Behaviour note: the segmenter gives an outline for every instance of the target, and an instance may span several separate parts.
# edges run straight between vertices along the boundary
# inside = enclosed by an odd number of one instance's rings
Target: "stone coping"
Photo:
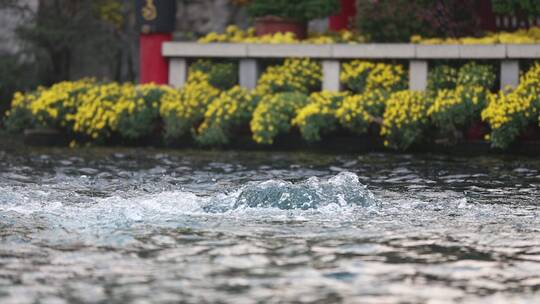
[[[258,44],[222,43],[169,42],[163,44],[162,52],[165,57],[196,58],[274,58],[305,57],[323,59],[350,59],[354,58],[373,59],[484,59],[540,59],[540,44],[504,44],[482,45],[451,45],[447,44],[435,45],[410,44],[406,43],[358,44]]]

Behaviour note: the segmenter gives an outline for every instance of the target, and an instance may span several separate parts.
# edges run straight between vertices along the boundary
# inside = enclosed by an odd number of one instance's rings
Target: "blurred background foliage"
[[[447,0],[443,1],[421,0],[412,1],[408,0],[358,0],[358,15],[357,20],[358,30],[369,37],[374,42],[408,42],[413,35],[420,35],[424,37],[454,37],[476,35],[480,29],[476,12],[476,0]]]
[[[136,80],[136,52],[137,34],[134,26],[133,1],[129,0],[38,0],[37,9],[31,9],[26,1],[0,0],[0,8],[6,12],[16,12],[25,18],[15,27],[15,34],[18,44],[16,51],[1,51],[0,62],[0,113],[3,113],[9,104],[14,91],[27,89],[42,85],[47,86],[63,80],[69,80],[87,76],[93,76],[104,80],[131,81]]]
[[[533,16],[535,17],[540,15],[540,4],[538,0],[491,0],[493,7],[494,11],[499,14],[523,14],[529,16]]]

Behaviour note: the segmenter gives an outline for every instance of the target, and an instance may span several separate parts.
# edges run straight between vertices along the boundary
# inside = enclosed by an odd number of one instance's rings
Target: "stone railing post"
[[[241,87],[248,89],[253,89],[256,87],[259,75],[259,68],[258,63],[256,59],[240,59],[239,66],[239,83]]]
[[[410,90],[419,91],[424,91],[427,89],[428,71],[428,62],[424,60],[411,60],[409,68],[409,86]]]
[[[186,58],[181,58],[173,57],[169,59],[169,85],[176,88],[182,88],[185,84],[187,80],[188,64]]]
[[[519,60],[502,60],[500,70],[500,86],[501,90],[502,90],[508,87],[512,87],[514,88],[519,85]]]
[[[322,71],[323,75],[322,88],[323,90],[337,92],[341,90],[340,79],[340,70],[341,68],[339,60],[322,60]]]

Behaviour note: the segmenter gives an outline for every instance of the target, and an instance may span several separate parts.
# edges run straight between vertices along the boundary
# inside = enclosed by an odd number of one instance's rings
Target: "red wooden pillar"
[[[145,83],[168,84],[168,60],[162,56],[162,47],[163,43],[172,40],[172,33],[151,33],[149,34],[140,34],[140,83]]]
[[[172,40],[172,33],[175,29],[176,11],[176,0],[136,0],[137,23],[140,33],[139,44],[140,42],[140,75],[139,79],[140,83],[145,83],[168,84],[168,60],[162,56],[162,49],[163,43]]]
[[[337,31],[346,29],[350,29],[352,24],[353,19],[356,15],[356,0],[341,0],[341,10],[338,14],[334,15],[329,18],[329,29],[332,31]]]

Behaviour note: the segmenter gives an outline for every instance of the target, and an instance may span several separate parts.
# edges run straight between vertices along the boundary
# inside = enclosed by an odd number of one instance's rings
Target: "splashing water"
[[[89,229],[93,227],[106,228],[129,227],[134,224],[139,223],[158,225],[175,220],[182,216],[198,216],[222,214],[229,217],[244,217],[259,218],[270,217],[274,220],[285,217],[289,220],[300,219],[312,215],[318,215],[318,219],[322,219],[326,216],[328,220],[339,218],[343,219],[353,214],[353,209],[360,212],[356,207],[371,210],[379,205],[373,194],[364,185],[360,183],[356,174],[349,172],[342,172],[335,176],[323,179],[312,177],[304,181],[294,182],[276,179],[260,182],[250,182],[227,194],[217,194],[209,196],[202,196],[188,191],[168,191],[137,196],[123,194],[106,197],[81,195],[74,193],[61,193],[40,188],[35,190],[5,187],[0,188],[0,212],[12,212],[28,216],[39,216],[70,229]],[[305,213],[309,209],[312,213]]]
[[[360,183],[356,174],[348,172],[343,172],[333,177],[326,182],[321,182],[317,177],[313,177],[304,182],[297,184],[284,181],[268,181],[245,187],[241,192],[235,204],[234,208],[245,207],[273,207],[281,209],[300,209],[304,210],[311,209],[316,209],[323,205],[335,204],[342,207],[349,205],[359,205],[363,206],[372,205],[375,200],[373,195],[365,186]]]
[[[359,206],[367,207],[375,205],[376,201],[374,196],[365,186],[360,183],[356,174],[349,172],[343,172],[322,182],[318,177],[312,177],[306,180],[297,183],[281,180],[271,180],[260,182],[249,183],[231,194],[224,196],[219,196],[214,199],[211,199],[204,209],[209,212],[225,212],[231,209],[260,208],[275,208],[283,210],[292,210],[299,209],[304,210],[313,209],[317,209],[334,205],[336,207]]]

